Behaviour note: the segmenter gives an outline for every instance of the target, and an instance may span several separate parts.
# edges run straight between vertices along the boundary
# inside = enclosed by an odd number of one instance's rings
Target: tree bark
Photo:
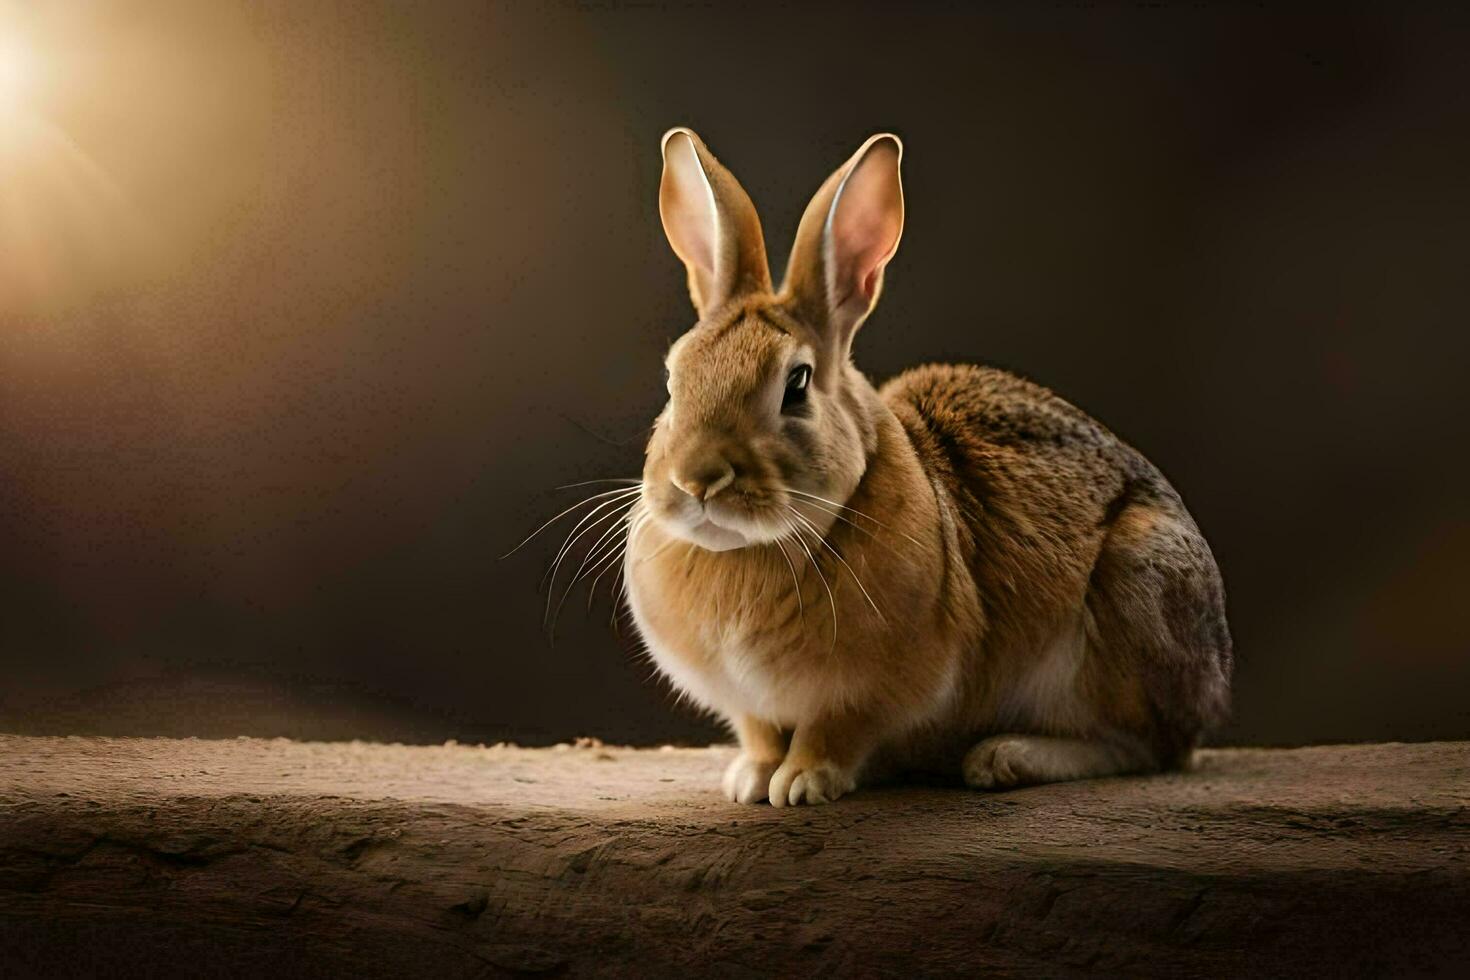
[[[826,807],[785,809],[724,803],[717,786],[731,749],[514,748],[0,736],[0,975],[12,976],[272,974],[491,976],[543,973],[582,975],[996,974],[1345,975],[1466,972],[1470,954],[1470,743],[1203,751],[1192,773],[1083,782],[988,794],[939,785],[867,789]]]

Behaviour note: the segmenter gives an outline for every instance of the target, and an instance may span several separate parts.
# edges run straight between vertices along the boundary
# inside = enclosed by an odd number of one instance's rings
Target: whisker
[[[812,493],[788,486],[786,492],[809,498],[855,514],[871,521],[881,527],[888,529],[888,525],[877,519],[852,507]]]
[[[559,568],[578,540],[593,530],[605,520],[614,519],[620,516],[619,507],[626,508],[633,506],[636,501],[620,498],[604,502],[583,518],[573,529],[557,555],[548,573],[546,581],[548,588],[545,618],[550,616],[552,597]],[[595,514],[609,506],[615,507],[613,511],[593,520]]]
[[[815,502],[807,500],[799,500],[795,502],[816,510],[848,525],[872,539],[899,557],[908,557],[910,553],[905,552],[895,547],[888,541],[868,529],[837,512]]]
[[[622,521],[614,520],[588,550],[584,556],[583,561],[573,578],[573,584],[580,580],[582,570],[590,562],[595,565],[600,562],[606,553],[603,549],[609,538],[613,538],[620,528],[626,527],[627,519],[632,508],[628,508],[621,513]],[[615,548],[620,543],[615,537],[608,547]]]
[[[808,492],[787,487],[786,492],[819,501],[849,512],[873,522],[881,528],[901,535],[920,547],[925,547],[922,542],[903,532],[892,528],[880,520],[846,505]]]
[[[773,542],[779,550],[791,573],[794,589],[798,603],[800,617],[804,624],[804,603],[799,578],[796,572],[794,564],[785,550],[780,538]]]
[[[624,492],[622,489],[617,489],[595,494],[581,500],[562,511],[552,518],[541,525],[512,549],[499,558],[503,559],[509,557],[518,551],[548,527],[577,508],[597,499]]]
[[[630,543],[635,540],[637,535],[652,521],[652,513],[645,506],[633,520],[629,532],[629,536]]]
[[[613,519],[609,526],[587,551],[563,592],[554,612],[550,614],[550,630],[553,635],[562,608],[577,584],[599,567],[608,555],[615,554],[622,543],[614,536],[619,528],[625,525],[628,511],[620,512],[615,511],[610,515]],[[591,605],[591,594],[589,590],[589,612]],[[548,606],[550,599],[550,590],[548,596]]]
[[[626,555],[627,544],[625,539],[619,548],[614,548],[600,564],[600,568],[588,587],[588,595],[587,610],[590,614],[596,595],[596,589],[600,580],[610,570],[618,564],[618,560]],[[599,567],[595,565],[593,570],[589,570],[589,575]]]
[[[849,573],[860,590],[882,622],[886,623],[886,619],[881,612],[863,584],[850,565],[835,547],[825,540],[816,527],[810,520],[792,508],[791,511],[798,521],[802,522],[817,538],[819,543],[830,551]]]
[[[555,610],[551,618],[551,628],[553,632],[562,609],[574,588],[585,576],[582,571],[591,559],[589,552],[563,592],[562,598],[558,602]],[[603,555],[598,557],[597,561],[585,574],[589,574],[597,568],[607,556]],[[615,539],[609,553],[616,554],[618,543]],[[589,612],[591,605],[589,592]],[[617,523],[612,527],[616,529]]]
[[[626,604],[628,583],[626,562],[621,562],[614,579],[613,592],[613,618],[616,625],[616,611],[620,604]],[[630,527],[628,537],[628,547],[635,545],[638,536],[651,519],[651,514],[645,507],[633,521]]]
[[[555,562],[559,563],[563,555],[570,545],[579,537],[578,531],[598,514],[609,506],[617,507],[631,502],[629,498],[634,498],[635,494],[633,490],[612,491],[617,495],[603,501],[582,517],[569,534],[556,555]],[[541,585],[545,586],[547,578],[543,577]],[[605,515],[592,523],[600,523]]]
[[[669,548],[681,540],[670,536],[664,544],[660,546],[652,553],[639,559],[640,563],[649,561],[656,558]]]
[[[617,550],[624,542],[616,537],[617,532],[626,526],[627,511],[621,515],[621,520],[614,519],[587,551],[565,590],[561,601],[562,605],[576,584],[595,572],[602,564],[607,555]],[[589,589],[589,610],[591,604],[590,600],[592,594]]]
[[[821,570],[819,564],[802,537],[797,526],[788,521],[788,525],[795,534],[795,539],[806,554],[813,568],[817,573],[829,597],[829,603],[832,609],[833,627],[833,633],[831,649],[835,649],[835,643],[838,631],[838,618],[834,595],[829,584]]]
[[[558,486],[554,489],[560,490],[581,487],[601,483],[608,483],[641,484],[642,479],[626,478],[603,478],[576,482]]]
[[[595,597],[597,583],[616,562],[608,558],[614,555],[620,557],[626,554],[632,532],[633,517],[631,509],[623,514],[623,521],[621,525],[625,532],[621,540],[615,538],[602,554],[595,559],[590,559],[590,555],[596,551],[598,546],[596,544],[589,552],[589,560],[593,561],[592,567],[588,569],[586,575],[596,574],[588,588],[588,611],[590,612]],[[615,523],[610,530],[614,532],[621,526]],[[573,586],[579,580],[574,578]],[[604,539],[609,535],[604,533]]]

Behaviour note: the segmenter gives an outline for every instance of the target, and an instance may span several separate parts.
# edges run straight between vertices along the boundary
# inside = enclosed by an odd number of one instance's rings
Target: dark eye
[[[794,406],[805,403],[812,370],[809,365],[799,365],[792,369],[787,378],[781,410],[785,411]]]

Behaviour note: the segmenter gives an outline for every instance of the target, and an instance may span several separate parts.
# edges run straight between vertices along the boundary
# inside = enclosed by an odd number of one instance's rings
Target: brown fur
[[[680,256],[706,256],[706,267],[689,266],[700,322],[669,351],[670,399],[648,445],[641,501],[625,559],[630,607],[654,660],[682,693],[728,720],[745,750],[725,779],[730,797],[795,803],[834,800],[864,776],[895,768],[958,769],[967,748],[988,735],[962,762],[967,780],[980,787],[1176,766],[1227,709],[1231,654],[1220,579],[1208,548],[1175,491],[1142,456],[1052,392],[995,369],[938,365],[909,370],[876,391],[848,360],[849,341],[875,301],[901,225],[897,140],[877,136],[824,184],[803,220],[784,287],[771,290],[762,244],[726,239],[760,233],[758,220],[738,184],[688,131],[670,131],[684,169],[665,172],[665,224]],[[778,407],[792,363],[815,368],[805,407],[789,414]],[[833,244],[833,213],[851,238]]]

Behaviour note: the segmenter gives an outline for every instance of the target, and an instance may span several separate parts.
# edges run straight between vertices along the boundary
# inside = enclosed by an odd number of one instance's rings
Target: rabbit
[[[784,282],[773,288],[759,219],[748,195],[694,132],[681,126],[663,135],[659,208],[668,243],[685,266],[697,323],[673,343],[666,357],[668,401],[654,422],[622,560],[627,606],[647,654],[680,694],[727,722],[740,746],[721,783],[729,801],[780,806],[834,802],[864,782],[902,771],[938,771],[983,791],[1185,767],[1201,738],[1228,711],[1232,655],[1221,576],[1207,543],[1176,492],[1151,462],[1076,407],[1044,388],[998,369],[965,364],[914,367],[876,389],[851,361],[853,337],[872,311],[903,231],[902,142],[890,133],[875,134],[823,183],[800,219]]]

